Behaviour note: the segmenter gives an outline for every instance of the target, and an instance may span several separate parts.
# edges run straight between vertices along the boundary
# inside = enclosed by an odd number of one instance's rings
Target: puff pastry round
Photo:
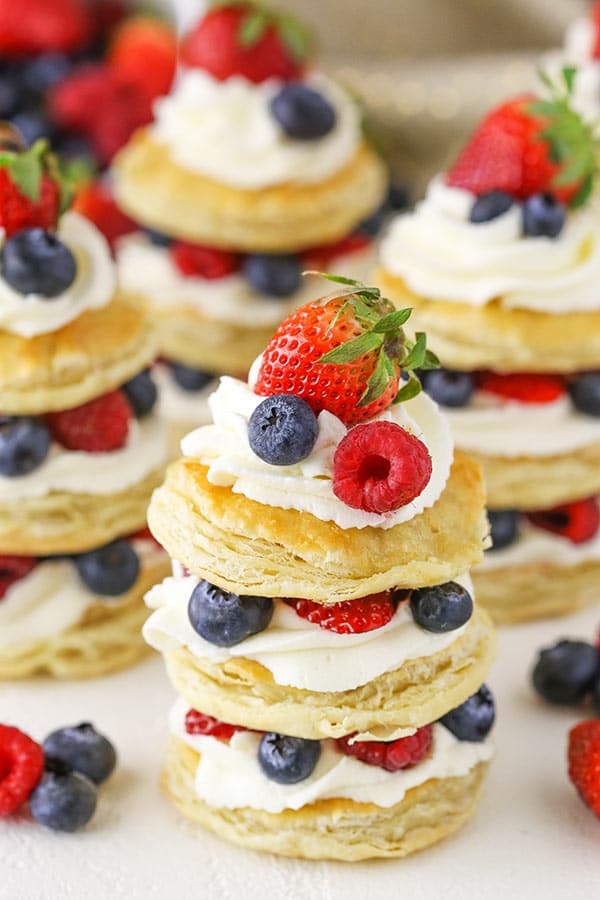
[[[246,808],[230,810],[211,807],[196,797],[194,786],[199,755],[178,739],[171,737],[161,785],[184,816],[208,828],[227,840],[249,848],[291,857],[356,861],[372,858],[400,858],[435,843],[460,828],[473,813],[481,791],[487,765],[481,762],[465,776],[431,780],[407,792],[402,801],[387,809],[346,799],[325,799],[296,810],[286,810],[277,814]]]
[[[411,520],[387,530],[372,528],[342,530],[335,523],[322,521],[309,514],[262,505],[228,489],[208,483],[206,467],[190,459],[179,459],[168,468],[165,483],[154,493],[147,518],[153,533],[171,556],[199,576],[232,592],[277,597],[304,597],[327,605],[395,587],[416,588],[441,583],[458,576],[481,560],[488,533],[480,468],[463,454],[457,454],[445,490],[435,505]]]
[[[382,203],[387,187],[387,174],[385,166],[368,145],[363,143],[349,163],[329,179],[313,185],[288,184],[253,190],[235,188],[182,168],[172,161],[168,147],[155,141],[149,128],[139,131],[113,161],[114,186],[117,200],[125,211],[144,224],[181,239],[247,252],[295,252],[312,246],[338,241]]]

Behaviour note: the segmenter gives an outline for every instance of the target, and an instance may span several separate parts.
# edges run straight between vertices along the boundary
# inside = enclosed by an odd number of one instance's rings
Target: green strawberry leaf
[[[427,349],[425,355],[424,359],[420,366],[421,370],[430,370],[434,369],[439,368],[441,364],[439,358],[431,350]]]
[[[418,332],[416,335],[416,340],[412,347],[409,345],[409,353],[402,362],[402,367],[404,370],[411,369],[420,368],[425,360],[426,350],[426,335],[422,332]]]
[[[383,337],[371,331],[368,331],[350,341],[341,344],[322,356],[318,361],[319,363],[344,364],[351,362],[368,352],[381,347],[383,343]]]
[[[357,405],[361,407],[367,406],[381,396],[390,384],[390,377],[386,361],[387,357],[385,353],[380,352],[376,366],[367,383],[367,386],[360,399]]]
[[[404,402],[418,396],[422,389],[421,383],[413,372],[409,370],[408,375],[408,381],[404,382],[393,401],[393,404]]]
[[[576,68],[572,66],[564,66],[562,69],[562,76],[566,91],[568,95],[572,94],[574,86],[574,82],[576,74]]]
[[[570,206],[575,209],[584,205],[590,197],[592,193],[594,180],[592,175],[588,175],[582,184],[579,190],[571,200]]]
[[[377,322],[373,329],[374,332],[379,333],[384,333],[391,331],[399,330],[411,316],[412,308],[398,310],[385,316]]]
[[[310,51],[312,43],[312,33],[302,22],[291,15],[286,13],[278,14],[276,23],[278,32],[283,42],[290,53],[295,60],[300,62],[306,58]]]
[[[257,10],[249,13],[241,22],[238,33],[240,45],[245,48],[251,48],[261,39],[270,24],[268,15],[264,11]]]
[[[364,285],[359,281],[342,276],[329,273],[324,273],[313,270],[308,270],[302,273],[308,275],[317,275],[325,280],[344,285],[352,286],[364,289]]]

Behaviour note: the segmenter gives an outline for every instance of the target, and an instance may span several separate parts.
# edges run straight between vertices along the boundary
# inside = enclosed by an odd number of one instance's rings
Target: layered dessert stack
[[[472,813],[491,753],[488,735],[494,719],[493,699],[483,681],[491,664],[495,641],[489,617],[475,606],[467,569],[480,560],[488,531],[479,469],[467,458],[454,452],[448,425],[434,402],[421,392],[413,368],[432,364],[422,334],[413,346],[401,331],[410,311],[396,312],[377,290],[348,282],[334,293],[305,305],[285,319],[251,370],[249,383],[225,376],[209,402],[214,422],[189,434],[150,506],[149,526],[173,559],[174,574],[150,592],[146,601],[154,610],[144,629],[146,639],[161,652],[179,697],[170,715],[170,743],[163,776],[164,788],[182,813],[237,844],[291,856],[351,860],[405,855],[438,840],[458,828]]]
[[[363,278],[370,265],[369,249],[387,187],[385,168],[362,135],[360,112],[352,99],[336,84],[310,67],[310,42],[305,28],[288,14],[266,9],[263,4],[219,2],[182,38],[179,55],[181,70],[172,94],[157,103],[154,125],[140,131],[113,163],[116,196],[123,209],[144,229],[122,241],[118,255],[119,277],[125,293],[145,301],[160,329],[160,351],[165,362],[156,372],[163,390],[165,416],[172,418],[174,437],[181,436],[209,416],[206,401],[218,374],[243,375],[285,315],[315,294],[312,286],[300,283],[303,269],[342,269]]]
[[[473,573],[478,597],[499,621],[509,622],[567,612],[597,598],[600,575],[600,335],[600,212],[593,193],[597,153],[592,130],[571,107],[574,71],[565,68],[556,84],[546,80],[544,97],[525,96],[509,99],[485,117],[450,170],[432,180],[424,200],[410,213],[396,219],[382,247],[380,282],[399,306],[414,306],[414,326],[426,329],[446,369],[426,374],[425,389],[447,410],[457,445],[482,463],[487,486],[494,546]]]
[[[17,133],[5,127],[0,135],[0,612],[0,680],[45,672],[60,676],[87,676],[106,672],[133,662],[145,651],[139,633],[144,617],[143,593],[165,574],[165,556],[145,529],[145,514],[151,491],[161,479],[167,452],[166,433],[154,408],[156,389],[145,369],[157,351],[149,323],[140,310],[116,295],[114,265],[104,238],[88,220],[64,209],[64,194],[56,162],[42,143],[25,152]]]

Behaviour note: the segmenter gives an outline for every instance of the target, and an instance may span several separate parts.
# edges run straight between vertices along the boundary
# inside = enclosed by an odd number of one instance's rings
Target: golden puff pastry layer
[[[308,185],[288,184],[253,190],[235,188],[181,168],[171,160],[168,147],[155,141],[149,128],[138,132],[125,149],[118,154],[113,163],[115,194],[122,208],[134,218],[146,225],[178,238],[244,252],[291,252],[340,240],[382,203],[387,187],[386,167],[369,146],[363,143],[351,161],[342,169],[324,182]]]
[[[162,777],[162,787],[184,816],[208,828],[227,840],[249,848],[292,857],[354,861],[376,858],[401,858],[437,842],[460,828],[472,815],[478,801],[487,767],[487,763],[480,763],[465,776],[431,780],[408,791],[401,802],[388,808],[342,799],[323,799],[297,810],[286,810],[277,814],[248,808],[230,809],[211,807],[196,797],[194,786],[199,755],[176,738],[171,738]]]

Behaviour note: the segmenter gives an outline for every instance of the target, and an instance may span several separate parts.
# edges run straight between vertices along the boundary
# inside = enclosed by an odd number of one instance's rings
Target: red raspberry
[[[515,400],[524,403],[540,404],[553,402],[565,394],[565,386],[564,379],[560,376],[554,375],[523,373],[502,374],[490,373],[482,373],[478,379],[478,388],[505,398]]]
[[[8,555],[0,555],[0,600],[4,597],[11,585],[23,578],[35,567],[37,560],[35,557]]]
[[[598,818],[600,818],[600,719],[593,719],[580,723],[571,729],[569,734],[568,753],[568,768],[569,778],[576,788],[584,802],[592,809]]]
[[[0,817],[6,816],[14,812],[26,801],[43,774],[44,764],[44,756],[41,746],[15,727],[0,724]]]
[[[242,726],[233,725],[222,722],[215,718],[202,713],[194,709],[190,709],[187,713],[185,719],[185,728],[187,733],[191,735],[208,735],[225,742],[229,742],[233,734],[240,731],[248,730]]]
[[[361,598],[341,602],[331,605],[325,606],[306,599],[291,599],[286,602],[293,607],[298,615],[321,628],[341,634],[352,634],[368,632],[385,626],[394,616],[401,593],[388,590]]]
[[[397,509],[409,503],[421,494],[431,477],[432,463],[428,449],[422,441],[395,423],[384,421],[360,424],[349,430],[337,447],[334,457],[333,491],[337,497],[350,507],[374,513],[383,513]]]
[[[336,740],[336,746],[340,753],[356,758],[369,765],[374,765],[392,772],[416,765],[426,757],[430,750],[433,738],[432,725],[427,725],[420,728],[412,735],[391,742],[369,741],[360,741],[350,744],[352,734]]]
[[[131,407],[122,391],[116,390],[72,409],[46,414],[46,420],[54,439],[67,449],[102,453],[118,449],[126,444],[132,413]]]
[[[596,535],[600,527],[600,510],[597,498],[591,498],[555,507],[551,509],[528,513],[527,518],[537,527],[565,537],[575,544],[585,543]]]
[[[234,253],[207,246],[180,241],[176,241],[170,247],[170,252],[176,266],[185,277],[199,277],[209,280],[215,280],[223,278],[235,272],[239,267],[238,258]]]
[[[369,246],[373,242],[366,236],[359,233],[354,233],[341,240],[334,243],[313,248],[307,251],[303,255],[302,260],[304,268],[321,272],[329,271],[333,262],[340,257],[359,252]]]
[[[107,240],[113,250],[118,239],[126,234],[137,230],[136,223],[120,210],[106,185],[100,181],[96,181],[83,186],[78,192],[72,208],[93,222]]]

